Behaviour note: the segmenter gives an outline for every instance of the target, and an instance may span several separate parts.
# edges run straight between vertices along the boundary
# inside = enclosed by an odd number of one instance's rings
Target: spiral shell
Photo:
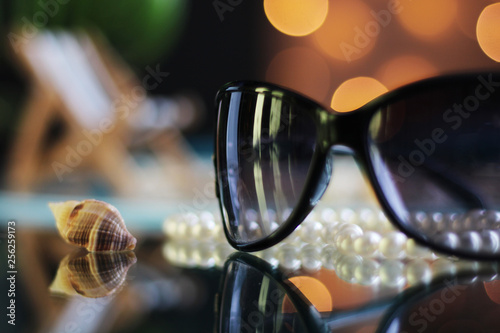
[[[104,251],[128,251],[134,249],[137,241],[128,231],[120,214],[116,208],[109,204],[98,200],[89,199],[80,202],[76,201],[69,201],[57,203],[49,203],[49,206],[55,216],[57,228],[64,240],[71,244],[86,248],[89,252]]]
[[[134,253],[130,251],[126,252],[102,253],[102,252],[70,254],[63,259],[60,264],[56,276],[49,289],[54,294],[67,296],[80,295],[91,298],[96,298],[108,296],[115,293],[120,290],[125,281],[128,270],[136,261],[136,257]]]

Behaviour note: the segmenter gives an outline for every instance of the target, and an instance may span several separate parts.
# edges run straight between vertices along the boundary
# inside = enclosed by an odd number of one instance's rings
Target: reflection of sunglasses
[[[266,262],[256,257],[243,253],[236,253],[225,263],[221,287],[221,292],[217,306],[216,332],[307,332],[354,332],[370,326],[378,326],[378,332],[396,332],[405,331],[412,332],[423,327],[421,317],[429,314],[435,318],[439,311],[440,320],[428,320],[424,331],[436,332],[450,323],[446,321],[475,316],[473,308],[496,316],[483,316],[487,322],[478,327],[496,332],[500,326],[500,319],[496,319],[500,306],[489,299],[483,283],[478,276],[464,276],[460,278],[442,279],[426,286],[411,288],[392,298],[386,298],[361,307],[355,310],[343,310],[319,313],[305,295],[281,272],[273,268]],[[420,309],[431,309],[427,313],[418,315]],[[484,267],[489,271],[493,267]],[[479,308],[478,304],[486,308]]]
[[[500,331],[500,318],[498,314],[500,310],[500,304],[498,296],[500,291],[498,281],[481,281],[481,279],[468,277],[470,278],[459,278],[455,281],[446,280],[418,292],[410,292],[399,302],[393,305],[386,313],[383,324],[377,332],[398,332],[402,333],[417,332],[496,332]]]
[[[389,218],[407,235],[438,251],[473,258],[498,258],[500,254],[500,93],[500,72],[449,76],[430,79],[415,83],[386,94],[355,111],[347,113],[331,112],[300,95],[267,83],[237,82],[225,85],[217,94],[218,116],[216,146],[217,193],[219,197],[227,237],[232,245],[241,250],[254,251],[274,245],[291,233],[306,217],[322,196],[329,182],[332,170],[333,152],[339,148],[353,153],[370,180],[381,205]]]

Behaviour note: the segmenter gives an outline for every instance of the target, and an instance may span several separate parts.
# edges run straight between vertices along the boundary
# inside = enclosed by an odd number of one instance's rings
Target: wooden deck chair
[[[141,110],[150,109],[151,102],[143,86],[106,44],[84,33],[77,35],[67,32],[44,31],[33,38],[21,48],[18,57],[32,84],[31,91],[12,152],[7,181],[10,189],[21,191],[33,190],[40,182],[52,179],[62,181],[74,171],[89,170],[105,178],[118,194],[130,196],[141,192],[141,185],[145,182],[138,177],[141,172],[127,150],[127,139],[134,136],[132,123],[139,124]],[[57,119],[62,132],[53,142],[47,142],[47,134],[53,121]],[[178,149],[178,142],[173,144],[180,155],[177,159],[188,163],[193,160],[189,152],[182,156],[184,149]],[[170,181],[163,185],[165,191],[179,178],[171,175]],[[169,127],[171,132],[178,132],[174,125]]]

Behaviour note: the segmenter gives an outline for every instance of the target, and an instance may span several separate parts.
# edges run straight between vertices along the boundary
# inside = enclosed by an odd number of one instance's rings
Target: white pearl
[[[363,235],[362,229],[358,226],[354,224],[347,224],[342,226],[337,233],[334,238],[334,243],[337,247],[340,250],[347,254],[353,251],[353,241],[354,239]]]
[[[216,261],[213,256],[215,248],[215,243],[205,241],[200,243],[194,248],[192,253],[193,259],[197,266],[204,268],[214,267]]]
[[[406,252],[408,257],[413,258],[426,258],[430,257],[431,253],[428,248],[424,247],[420,245],[413,239],[408,239],[406,243]]]
[[[466,251],[475,253],[479,252],[482,246],[482,240],[480,234],[476,231],[465,231],[460,235],[461,249]]]
[[[222,224],[223,223],[216,223],[214,229],[213,228],[212,233],[213,235],[215,240],[219,242],[227,242],[224,230]]]
[[[223,243],[218,243],[215,247],[213,256],[215,261],[214,264],[219,267],[222,267],[229,256],[237,250],[234,249],[226,242]]]
[[[431,269],[434,277],[441,276],[452,276],[456,274],[457,270],[455,263],[445,258],[438,258],[438,259],[432,262],[431,265]]]
[[[361,229],[358,225],[351,223],[346,222],[342,222],[338,224],[337,223],[336,228],[337,234],[345,230],[354,229]]]
[[[340,220],[347,223],[356,223],[357,219],[357,216],[353,209],[347,208],[345,208],[341,210],[340,215]]]
[[[381,218],[385,217],[385,215],[381,212],[372,211],[373,214],[367,213],[369,212],[364,212],[363,217],[364,222],[366,226],[366,229],[369,230],[376,231],[381,230],[380,222]]]
[[[489,230],[484,230],[480,232],[480,236],[482,240],[482,245],[481,251],[482,253],[491,254],[497,253],[500,247],[500,238],[497,232]]]
[[[321,220],[325,222],[326,223],[333,223],[338,221],[338,216],[335,210],[334,210],[330,208],[325,208],[327,209],[323,209],[321,213]]]
[[[379,213],[379,228],[375,229],[378,230],[379,230],[383,232],[387,232],[394,231],[395,229],[391,222],[390,222],[385,214],[381,211]]]
[[[177,232],[177,221],[173,218],[167,218],[163,224],[163,232],[168,236],[172,238],[173,238],[176,236]]]
[[[183,266],[188,267],[196,267],[196,263],[193,258],[193,250],[195,245],[194,244],[186,243],[178,243],[179,246],[178,251],[178,256],[177,258],[179,263],[182,263]]]
[[[433,242],[447,248],[452,249],[450,250],[456,249],[460,247],[460,239],[455,232],[443,232],[443,233],[437,234],[433,240]]]
[[[432,273],[431,269],[429,265],[426,260],[420,259],[415,259],[406,264],[406,277],[409,285],[417,285],[423,283],[429,283],[432,278]]]
[[[270,224],[270,232],[273,233],[281,226],[275,221],[272,221]]]
[[[337,267],[338,261],[343,255],[338,250],[334,245],[330,244],[325,246],[324,246],[321,252],[321,256],[323,265],[326,269],[333,270]]]
[[[370,227],[376,225],[378,220],[377,219],[377,215],[374,211],[374,210],[367,208],[362,208],[358,213],[358,225],[361,227],[366,230],[371,229]]]
[[[404,267],[403,263],[398,260],[384,260],[381,264],[379,271],[381,282],[382,285],[390,287],[399,289],[403,287],[406,283],[406,278],[404,275]]]
[[[276,257],[277,247],[271,247],[269,248],[255,253],[256,257],[257,256],[268,262],[271,266],[276,267],[279,265],[279,261]]]
[[[165,243],[162,249],[162,251],[163,257],[167,259],[167,261],[173,264],[177,263],[176,262],[177,252],[177,247],[174,241],[169,241]]]
[[[248,228],[246,228],[246,230],[244,225],[239,225],[240,230],[240,234],[246,234],[249,239],[260,239],[263,237],[263,233],[261,228],[259,224],[255,221],[249,221],[248,224]]]
[[[210,212],[208,211],[202,211],[200,214],[199,219],[203,221],[204,220],[209,220],[214,221],[215,219],[214,215]]]
[[[360,265],[357,266],[354,271],[354,275],[357,282],[362,285],[369,285],[373,286],[377,285],[380,281],[379,271],[380,265],[377,261],[370,259],[365,258]]]
[[[337,222],[326,223],[322,234],[322,238],[325,244],[327,244],[332,243],[337,232],[339,223]]]
[[[216,227],[215,221],[213,219],[205,218],[201,218],[198,222],[193,225],[192,226],[192,236],[196,239],[203,239],[210,238],[214,237],[213,231]]]
[[[252,209],[247,209],[245,212],[245,220],[250,221],[256,221],[258,218],[258,214],[256,210]]]
[[[306,270],[310,272],[315,272],[320,269],[322,264],[321,260],[321,256],[317,247],[311,244],[306,244],[301,248],[300,253],[300,258],[302,262],[302,267]]]
[[[470,220],[467,219],[467,213],[461,213],[463,214],[458,214],[453,222],[451,228],[453,232],[459,233],[463,231],[466,231],[470,229]]]
[[[177,233],[176,237],[180,239],[189,239],[193,236],[192,235],[193,226],[197,224],[200,221],[196,218],[188,218],[184,219],[179,219],[178,221],[176,233],[177,231]]]
[[[441,222],[437,224],[436,231],[439,232],[443,232],[453,230],[453,224],[456,219],[457,221],[458,214],[456,213],[447,213],[443,215],[443,218]]]
[[[280,263],[280,266],[287,270],[293,271],[299,269],[301,264],[300,260],[298,258],[298,253],[297,248],[288,244],[285,244],[277,250],[276,257]]]
[[[484,217],[485,211],[486,210],[478,209],[474,209],[467,212],[464,223],[464,230],[481,230],[482,221]]]
[[[335,270],[336,270],[337,276],[347,282],[354,283],[355,279],[354,273],[357,267],[361,265],[363,261],[362,257],[355,255],[344,255],[339,261]]]
[[[316,243],[320,242],[321,238],[321,234],[323,230],[323,225],[319,222],[314,220],[310,220],[308,221],[304,221],[301,225],[300,232],[300,236],[301,240],[307,243]]]
[[[434,225],[434,229],[435,231],[439,231],[448,230],[447,221],[447,220],[443,214],[439,212],[432,213],[431,218],[431,219]]]
[[[386,258],[391,259],[395,259],[400,258],[404,256],[405,245],[407,238],[405,235],[400,232],[395,231],[389,233],[382,238],[379,244],[379,250],[382,255]]]
[[[465,260],[460,260],[462,261],[457,261],[455,264],[457,269],[457,273],[467,273],[468,276],[469,272],[472,275],[476,275],[480,268],[479,262],[475,261]]]
[[[428,233],[431,228],[432,224],[431,220],[425,212],[421,211],[416,211],[418,212],[413,212],[410,216],[410,222],[413,227],[420,232],[427,233]]]
[[[483,216],[483,218],[481,222],[481,225],[486,229],[496,229],[500,228],[500,212],[499,212],[495,210],[487,210]]]
[[[355,253],[365,257],[373,257],[378,249],[380,242],[382,238],[380,234],[376,232],[372,231],[366,231],[362,236],[354,240],[354,249]]]

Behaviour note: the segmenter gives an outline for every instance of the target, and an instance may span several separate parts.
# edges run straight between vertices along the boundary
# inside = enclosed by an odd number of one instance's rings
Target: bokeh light
[[[277,54],[270,63],[266,72],[266,80],[295,90],[312,98],[318,101],[325,100],[331,85],[330,72],[328,65],[321,55],[316,52],[312,49],[303,47],[294,47],[282,51]]]
[[[500,304],[500,280],[496,280],[492,281],[484,282],[484,287],[486,292],[488,296],[491,300],[492,301],[497,304]]]
[[[500,3],[496,3],[486,7],[482,12],[478,20],[476,29],[477,37],[480,47],[487,56],[500,63]]]
[[[368,77],[356,77],[343,82],[337,89],[332,96],[331,106],[335,111],[342,112],[346,112],[354,110],[364,105],[375,98],[388,91],[386,87],[376,79]]]
[[[332,301],[332,297],[329,291],[325,285],[319,280],[313,277],[307,276],[296,276],[288,279],[309,301],[319,312],[328,312],[332,311],[333,307]],[[288,313],[292,312],[290,307],[286,306],[290,301],[287,299],[283,304],[283,312]]]
[[[402,9],[398,16],[398,18],[405,29],[417,37],[425,39],[434,38],[440,36],[448,30],[456,20],[458,4],[456,0],[420,0],[416,1],[410,0],[400,0]]]
[[[437,75],[438,71],[432,64],[422,57],[411,55],[404,55],[393,58],[383,65],[381,67],[375,76],[378,80],[384,84],[387,88],[392,89],[402,86],[406,84]]]
[[[487,3],[487,0],[478,0],[474,1],[466,0],[459,0],[459,4],[457,12],[457,22],[460,29],[465,35],[471,39],[476,40],[476,30],[477,22],[478,18],[483,10],[484,10],[485,6],[491,3]]]
[[[380,32],[382,28],[370,14],[370,7],[360,0],[332,0],[330,4],[330,9],[325,21],[321,27],[313,34],[315,40],[320,49],[330,56],[338,60],[350,62],[358,59],[369,53],[373,48]]]
[[[274,27],[285,34],[293,36],[304,36],[313,32],[321,26],[327,16],[328,10],[328,0],[310,0],[306,1],[300,0],[264,0],[264,8],[267,18]]]

